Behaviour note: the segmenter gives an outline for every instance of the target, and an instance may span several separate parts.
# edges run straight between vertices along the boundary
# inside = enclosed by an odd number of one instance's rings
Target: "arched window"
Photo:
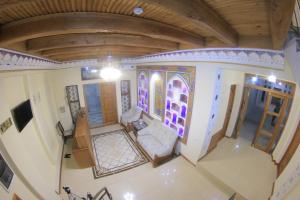
[[[166,86],[166,93],[165,114],[165,118],[164,123],[171,128],[177,131],[178,136],[182,138],[184,137],[186,125],[189,94],[189,87],[184,78],[179,74],[175,74],[168,82]]]

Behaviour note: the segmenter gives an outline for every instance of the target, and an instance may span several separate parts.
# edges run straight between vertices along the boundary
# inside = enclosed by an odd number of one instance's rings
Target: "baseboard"
[[[196,167],[196,164],[195,164],[182,154],[180,153],[181,158],[182,157],[188,162],[195,167]]]

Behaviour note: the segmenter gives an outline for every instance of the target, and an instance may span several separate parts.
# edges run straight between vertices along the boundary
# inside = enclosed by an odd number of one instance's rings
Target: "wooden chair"
[[[61,135],[64,141],[65,143],[67,139],[73,136],[73,131],[74,133],[73,129],[69,130],[65,130],[62,125],[60,121],[58,121],[57,124],[57,129],[58,129],[60,133],[60,137]]]

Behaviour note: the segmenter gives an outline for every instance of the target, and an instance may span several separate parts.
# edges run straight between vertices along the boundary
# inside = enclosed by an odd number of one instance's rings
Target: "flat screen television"
[[[12,114],[16,127],[20,133],[28,123],[33,117],[30,101],[28,98],[28,100],[20,104],[13,109],[11,110]]]

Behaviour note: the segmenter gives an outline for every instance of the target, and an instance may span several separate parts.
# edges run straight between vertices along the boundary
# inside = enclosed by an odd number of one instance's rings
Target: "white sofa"
[[[130,131],[131,127],[131,123],[134,121],[136,121],[140,119],[142,113],[142,109],[136,106],[132,108],[126,112],[121,115],[121,120],[120,120],[122,125],[124,125],[127,131]]]
[[[169,128],[159,121],[154,119],[147,127],[141,130],[137,133],[137,142],[140,147],[145,151],[151,159],[151,161],[154,167],[156,167],[156,166],[164,161],[169,160],[173,155],[175,151],[175,147],[177,143],[178,139],[176,132]]]

